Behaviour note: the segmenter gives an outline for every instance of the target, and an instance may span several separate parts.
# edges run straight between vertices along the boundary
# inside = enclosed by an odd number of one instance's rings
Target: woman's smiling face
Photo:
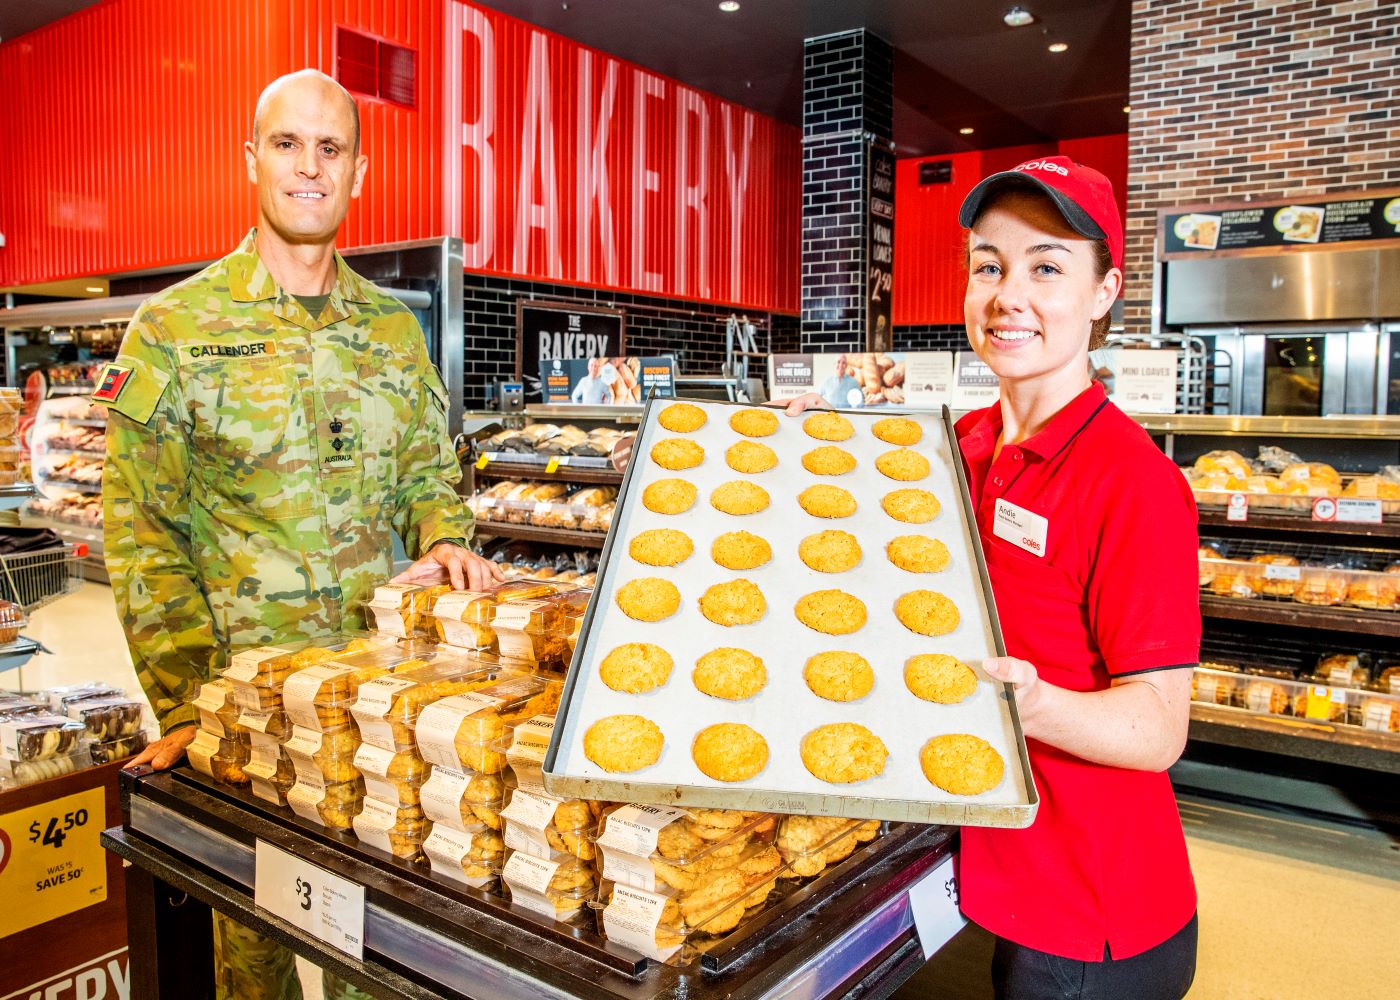
[[[969,237],[969,276],[965,299],[965,327],[974,352],[1002,379],[1016,383],[1084,372],[1093,321],[1108,313],[1122,283],[1121,272],[1113,268],[1100,278],[1096,273],[1094,242],[1073,231],[1048,196],[1030,190],[1014,190],[998,196],[976,219]]]

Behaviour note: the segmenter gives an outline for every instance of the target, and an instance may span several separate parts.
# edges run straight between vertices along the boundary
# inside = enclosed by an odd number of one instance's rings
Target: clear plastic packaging
[[[102,682],[85,682],[85,683],[48,688],[43,693],[47,699],[50,710],[57,714],[66,715],[69,703],[96,697],[117,697],[125,695],[125,690]]]
[[[465,772],[442,766],[432,766],[429,776],[420,789],[421,801],[426,817],[437,825],[467,831],[478,826],[500,832],[503,827],[502,813],[507,787],[503,774],[482,774],[478,772]]]
[[[1199,583],[1202,589],[1214,595],[1238,598],[1264,597],[1320,606],[1348,605],[1373,610],[1395,611],[1400,608],[1400,573],[1301,564],[1295,557],[1281,554],[1262,554],[1243,560],[1211,556],[1212,548],[1202,547],[1199,562]]]
[[[139,730],[135,733],[102,741],[94,741],[88,745],[89,754],[94,765],[104,764],[133,756],[145,749],[148,743],[148,736],[145,731]]]
[[[19,637],[20,632],[28,623],[28,619],[22,607],[10,601],[0,599],[0,646],[15,642]]]
[[[839,863],[851,855],[859,845],[870,841],[879,835],[881,824],[877,821],[864,821],[838,817],[793,816],[783,816],[779,821],[775,844],[786,866],[785,877],[806,878],[818,876],[828,867]]]
[[[492,625],[500,605],[520,601],[536,600],[558,594],[565,588],[557,585],[535,581],[520,580],[507,582],[486,590],[455,592],[440,596],[434,604],[432,609],[437,635],[447,644],[470,650],[495,650],[497,646],[497,635]]]
[[[1315,682],[1336,686],[1364,686],[1370,682],[1369,657],[1340,653],[1322,657],[1318,662],[1314,677]]]
[[[731,810],[695,809],[632,804],[604,808],[595,839],[604,878],[662,894],[691,892],[706,872],[731,866],[752,849],[771,845],[776,835],[777,818],[771,814]]]
[[[499,815],[504,823],[504,838],[507,848],[525,852],[541,858],[556,860],[571,857],[591,863],[597,856],[597,849],[593,843],[602,803],[578,799],[561,799],[516,788],[509,792]]]
[[[68,718],[83,723],[87,736],[96,741],[108,741],[131,736],[141,730],[145,706],[142,701],[124,697],[106,697],[72,703],[67,712]]]
[[[244,770],[250,781],[250,790],[260,798],[278,805],[286,805],[286,796],[295,782],[295,769],[291,759],[279,744],[254,735],[251,750],[251,758]]]
[[[355,752],[352,763],[364,779],[367,797],[393,805],[418,807],[421,803],[421,790],[432,768],[412,749],[400,751],[389,750],[367,743],[362,743]]]
[[[247,745],[234,739],[221,739],[201,730],[187,749],[188,760],[193,769],[225,784],[236,785],[246,784],[248,779],[242,768],[249,760],[249,749]]]
[[[417,585],[388,583],[376,587],[370,600],[366,606],[366,618],[376,630],[384,634],[401,638],[419,634],[423,629],[429,609],[437,598],[451,590],[450,585],[421,586]]]
[[[287,738],[291,735],[293,727],[285,711],[280,709],[262,710],[245,708],[240,710],[237,719],[237,728],[252,734],[261,735],[280,741]]]
[[[422,657],[413,657],[393,644],[344,655],[299,671],[289,676],[283,688],[284,707],[293,725],[305,728],[331,730],[351,723],[349,709],[356,699],[361,684],[390,673],[397,669],[409,670],[427,663]]]
[[[353,761],[361,743],[354,728],[347,725],[334,730],[322,731],[294,727],[291,735],[283,745],[283,749],[291,759],[299,780],[318,780],[331,785],[358,780],[360,773]]]
[[[0,719],[0,756],[17,761],[35,761],[70,755],[77,747],[79,738],[84,732],[84,724],[56,714],[34,714]]]
[[[414,732],[419,713],[424,706],[444,698],[467,693],[489,686],[498,679],[500,672],[496,663],[439,649],[417,655],[429,661],[424,666],[376,678],[361,685],[350,711],[365,741],[390,750],[408,749],[414,746]]]
[[[380,648],[393,640],[369,635],[343,634],[308,642],[292,642],[246,650],[234,656],[223,676],[234,683],[234,701],[241,707],[256,711],[275,711],[283,709],[283,687],[287,678],[298,672],[334,659]]]
[[[573,616],[581,615],[588,604],[592,591],[576,590],[537,599],[509,601],[498,604],[493,624],[501,656],[536,664],[543,667],[564,668],[573,654],[568,640],[574,631]]]
[[[501,746],[516,787],[524,791],[542,795],[547,794],[544,786],[542,767],[555,724],[555,716],[551,714],[536,716],[516,725],[511,734],[501,741]]]
[[[351,820],[354,830],[361,843],[399,858],[410,860],[421,857],[423,844],[431,829],[420,808],[413,806],[397,806],[368,796],[363,800],[361,811]]]
[[[72,773],[89,765],[91,757],[84,748],[63,755],[34,760],[17,760],[0,757],[0,788],[30,784]]]
[[[199,725],[202,730],[218,738],[234,738],[247,732],[246,728],[238,723],[239,709],[235,701],[234,684],[230,681],[221,678],[205,682],[201,685],[193,704],[198,711],[200,720]]]
[[[542,859],[521,851],[507,850],[501,873],[502,884],[512,902],[528,910],[558,921],[570,922],[587,915],[589,902],[597,896],[597,881],[592,865],[571,857],[555,860]]]
[[[351,830],[354,818],[361,811],[365,798],[363,781],[358,780],[335,783],[325,783],[307,779],[299,771],[297,779],[286,795],[286,803],[298,816],[328,828],[342,830]]]
[[[470,824],[461,830],[439,823],[434,823],[422,847],[433,871],[450,879],[475,888],[483,888],[493,883],[499,876],[504,858],[504,845],[500,833],[480,824]]]
[[[47,699],[41,695],[28,696],[13,692],[0,692],[0,716],[16,718],[22,716],[40,714],[50,714],[50,709]]]
[[[425,760],[447,767],[491,774],[499,773],[507,763],[500,743],[512,731],[517,723],[540,714],[551,714],[557,709],[562,688],[562,681],[532,676],[515,676],[468,694],[455,696],[431,704],[419,714],[416,732],[418,747]]]

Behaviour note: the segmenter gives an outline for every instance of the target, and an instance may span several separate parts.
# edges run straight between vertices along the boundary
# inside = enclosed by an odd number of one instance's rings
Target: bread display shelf
[[[485,466],[475,469],[477,478],[510,479],[549,479],[591,484],[617,485],[622,482],[622,474],[609,466],[605,468],[584,466],[562,461],[553,472],[548,471],[546,463],[492,459]]]
[[[85,493],[98,494],[102,492],[101,484],[84,483],[65,479],[44,478],[43,485]]]
[[[1190,740],[1284,755],[1396,774],[1400,774],[1400,741],[1393,735],[1331,723],[1258,714],[1240,708],[1218,707],[1193,702],[1191,706]]]
[[[1381,524],[1313,520],[1309,511],[1294,512],[1274,510],[1266,511],[1251,506],[1246,521],[1229,521],[1224,506],[1198,505],[1199,524],[1206,527],[1248,530],[1268,530],[1315,533],[1350,538],[1400,538],[1400,516],[1385,515]]]
[[[530,541],[595,548],[602,548],[607,538],[606,533],[579,530],[541,527],[524,524],[483,520],[477,523],[477,532],[481,534]]]
[[[1400,616],[1395,612],[1338,607],[1311,606],[1289,601],[1275,601],[1259,599],[1242,599],[1203,594],[1199,597],[1202,616],[1207,619],[1243,621],[1369,635],[1394,636],[1400,625]]]

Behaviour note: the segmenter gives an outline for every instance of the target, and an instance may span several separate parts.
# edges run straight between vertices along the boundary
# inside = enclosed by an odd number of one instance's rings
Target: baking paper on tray
[[[944,423],[931,413],[905,414],[923,427],[923,440],[912,449],[929,458],[931,474],[917,483],[890,480],[875,469],[875,459],[895,447],[876,438],[869,428],[890,412],[845,412],[857,433],[844,443],[815,440],[803,432],[803,417],[779,416],[779,431],[765,438],[748,439],[728,427],[735,404],[691,401],[707,412],[707,424],[691,434],[674,434],[655,423],[663,403],[649,408],[641,430],[588,627],[582,638],[551,776],[588,779],[628,800],[766,809],[874,818],[1025,825],[1032,797],[1023,768],[1023,748],[1001,685],[980,672],[980,660],[996,654],[995,638]],[[826,783],[808,772],[799,756],[802,736],[822,724],[855,721],[877,733],[890,752],[885,771],[872,779],[845,785]],[[977,796],[956,796],[936,788],[922,774],[918,752],[928,739],[947,732],[980,735],[1001,753],[1006,773],[999,787]],[[659,762],[632,774],[610,774],[586,758],[582,735],[599,717],[633,713],[654,720],[666,738]],[[691,758],[690,745],[700,729],[721,722],[747,723],[766,738],[770,756],[765,770],[744,783],[721,782],[704,775]],[[724,645],[744,648],[764,659],[767,686],[754,698],[736,702],[710,697],[695,689],[690,675],[699,656]],[[953,707],[922,701],[908,690],[902,677],[905,660],[918,653],[949,653],[973,667],[981,682],[971,698]],[[651,642],[669,651],[676,665],[666,686],[640,696],[613,691],[599,680],[598,665],[613,648],[631,642]],[[837,704],[814,695],[801,676],[808,657],[825,650],[853,651],[867,658],[877,676],[874,691],[859,701]],[[867,605],[867,624],[853,635],[833,636],[814,631],[797,621],[793,608],[805,593],[836,588],[858,596]],[[724,627],[704,619],[698,601],[709,585],[746,578],[762,589],[768,610],[756,624]],[[899,595],[918,588],[938,591],[957,603],[961,623],[950,635],[932,638],[915,634],[896,619],[893,606]],[[618,587],[643,576],[672,580],[682,596],[679,612],[660,622],[638,622],[625,615],[614,601]],[[798,543],[806,536],[829,528],[855,534],[863,553],[861,564],[846,573],[828,574],[809,569],[798,557]],[[942,540],[951,552],[948,568],[933,574],[908,573],[889,562],[884,549],[891,538],[920,533]],[[633,537],[657,527],[681,530],[694,540],[695,554],[675,568],[638,564],[627,551]],[[768,539],[774,554],[769,564],[749,571],[729,571],[710,559],[711,541],[721,534],[742,529]],[[756,514],[735,517],[712,508],[708,497],[717,486],[735,479],[748,479],[769,491],[770,507]],[[934,520],[918,525],[896,521],[881,510],[882,496],[909,486],[933,491],[943,508]],[[696,504],[681,516],[647,511],[639,497],[648,484],[664,478],[685,478],[699,489]],[[857,513],[849,518],[823,519],[801,510],[797,494],[816,483],[843,487],[857,499]],[[688,437],[706,450],[702,465],[680,472],[663,469],[648,457],[654,443],[668,437]],[[742,476],[725,463],[725,449],[742,440],[757,440],[778,452],[779,465],[763,473]],[[829,443],[847,450],[859,464],[843,476],[815,476],[801,467],[803,453]]]

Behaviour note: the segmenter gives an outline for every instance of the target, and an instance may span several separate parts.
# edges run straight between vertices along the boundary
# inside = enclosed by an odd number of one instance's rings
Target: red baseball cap
[[[1064,155],[1029,160],[1008,171],[996,173],[980,181],[965,198],[958,215],[960,226],[970,229],[988,200],[1004,189],[1018,187],[1039,190],[1051,199],[1074,231],[1085,237],[1106,242],[1115,268],[1123,269],[1124,242],[1121,218],[1111,183],[1106,176],[1094,169],[1074,162]]]

